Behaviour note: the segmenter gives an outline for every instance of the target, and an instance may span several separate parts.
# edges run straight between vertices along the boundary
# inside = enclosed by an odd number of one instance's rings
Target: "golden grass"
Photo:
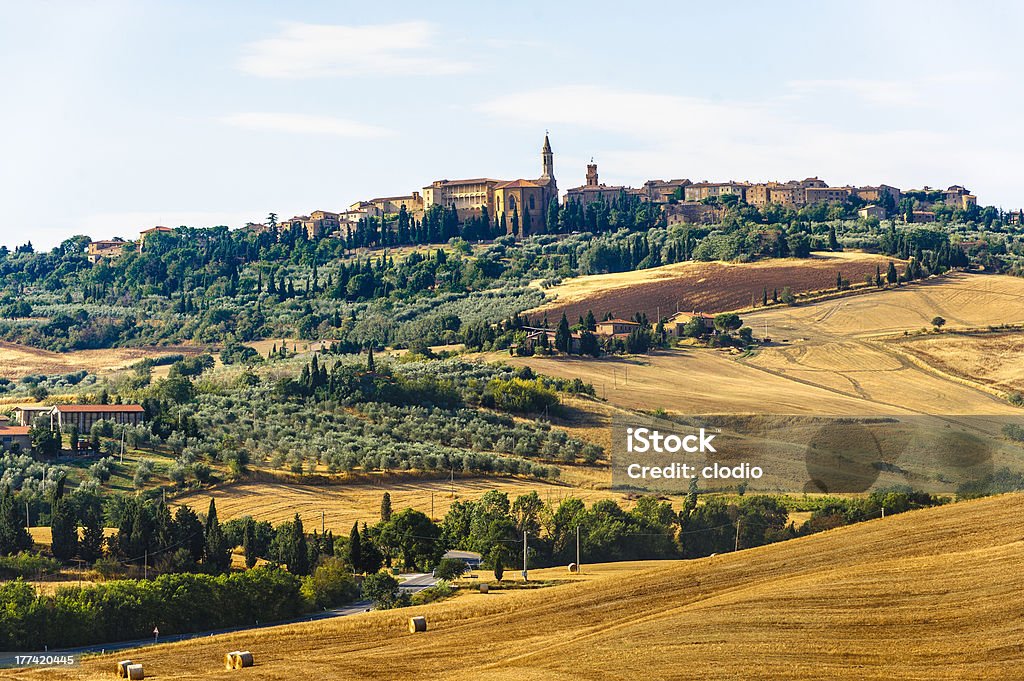
[[[1020,517],[1024,510],[1024,495],[1008,495],[894,516],[783,543],[700,560],[588,565],[578,580],[558,567],[550,575],[572,583],[531,591],[493,591],[486,595],[470,593],[433,605],[218,636],[132,651],[131,659],[145,664],[148,673],[163,679],[227,679],[221,660],[226,650],[249,649],[258,661],[245,678],[275,680],[293,679],[300,664],[303,676],[337,679],[634,679],[868,679],[1005,679],[1018,677],[1024,624],[1024,573],[1018,568],[1024,554]],[[94,679],[109,677],[121,653],[86,659],[80,669],[11,672],[12,678]],[[429,631],[415,635],[407,633],[407,617],[425,615]],[[548,577],[549,571],[533,571],[536,578]]]
[[[960,378],[980,383],[1005,392],[1024,391],[1024,333],[1018,331],[965,335],[945,332],[940,334],[913,337],[899,342],[898,347],[939,370]]]
[[[1024,322],[1024,278],[960,273],[905,287],[793,307],[780,307],[742,316],[758,338],[764,335],[765,322],[773,344],[759,349],[753,357],[743,357],[729,351],[687,347],[635,358],[607,357],[599,359],[559,357],[515,358],[493,352],[488,358],[531,367],[541,373],[568,378],[579,377],[594,385],[599,395],[618,408],[650,410],[659,408],[680,413],[758,413],[854,415],[923,413],[934,414],[997,414],[1020,413],[1000,397],[912,362],[884,339],[930,325],[932,317],[943,316],[952,328]],[[1019,369],[1016,351],[1007,351],[1001,371],[1012,378]],[[965,371],[983,360],[980,349]]]
[[[107,374],[123,369],[140,360],[174,354],[196,354],[203,351],[199,348],[179,347],[117,348],[94,350],[83,350],[58,353],[7,342],[0,342],[0,377],[15,379],[31,374],[51,374],[70,373],[84,369],[95,374]]]
[[[512,478],[456,478],[454,483],[455,495],[449,480],[389,480],[376,484],[364,482],[325,485],[275,482],[240,482],[177,497],[171,505],[185,504],[205,513],[211,498],[215,499],[219,520],[224,521],[247,515],[274,523],[289,521],[298,513],[307,531],[320,530],[323,510],[325,527],[336,534],[347,533],[355,522],[373,524],[379,521],[380,502],[384,492],[390,493],[394,511],[412,507],[430,516],[432,494],[435,519],[442,519],[454,501],[475,500],[491,489],[506,492],[510,498],[536,491],[544,501],[555,503],[569,496],[576,496],[589,504],[604,498],[613,498],[627,505],[624,495],[601,489],[588,489],[533,480]],[[610,474],[604,469],[604,486],[610,484]]]

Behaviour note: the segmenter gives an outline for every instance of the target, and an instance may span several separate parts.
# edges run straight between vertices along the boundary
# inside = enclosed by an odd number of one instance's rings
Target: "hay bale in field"
[[[489,585],[486,583],[480,583],[478,589],[480,594],[487,594],[489,590]]]
[[[239,653],[239,651],[233,651],[225,654],[224,661],[226,670],[231,670],[235,668],[235,658]]]
[[[409,618],[409,629],[410,633],[425,632],[427,629],[427,625],[425,617],[421,616],[418,616]]]
[[[132,664],[132,660],[123,660],[117,663],[117,676],[120,678],[127,678],[127,667]]]
[[[578,573],[579,569],[579,566],[574,562],[568,565],[568,572],[571,573]]]
[[[131,664],[126,667],[126,678],[132,681],[140,680],[144,679],[144,674],[143,665],[139,664]]]
[[[250,667],[254,666],[254,657],[252,653],[248,651],[242,651],[235,654],[235,668],[238,669]]]

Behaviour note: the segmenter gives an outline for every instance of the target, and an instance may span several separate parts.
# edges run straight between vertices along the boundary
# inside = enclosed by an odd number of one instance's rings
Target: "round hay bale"
[[[579,566],[574,562],[573,562],[568,565],[568,572],[571,573],[577,573],[579,570]]]
[[[132,660],[122,660],[117,663],[117,676],[120,678],[127,678],[127,667],[132,664]]]
[[[241,651],[236,654],[235,659],[235,668],[238,669],[250,667],[254,666],[254,657],[252,653],[248,651]]]
[[[225,654],[224,658],[225,666],[225,670],[231,670],[235,668],[235,658],[239,653],[239,651],[233,651]]]
[[[418,616],[409,618],[409,629],[410,633],[425,632],[427,629],[427,625],[425,617],[421,616]]]
[[[132,681],[140,680],[144,679],[144,674],[143,665],[139,664],[131,664],[126,667],[126,678]]]
[[[486,583],[480,583],[478,589],[480,594],[487,594],[489,591],[489,585]]]

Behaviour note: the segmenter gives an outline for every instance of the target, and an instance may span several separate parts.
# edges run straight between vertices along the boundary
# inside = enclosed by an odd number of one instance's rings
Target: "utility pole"
[[[527,540],[527,533],[524,529],[523,536],[523,569],[522,573],[524,582],[528,581],[528,576],[527,559],[528,555]]]
[[[29,512],[29,503],[27,500],[25,503],[25,510],[26,526],[27,530],[31,528]]]
[[[144,556],[144,578],[148,580],[148,550],[146,550]]]
[[[576,528],[576,557],[577,573],[581,573],[580,543],[580,525],[578,524]]]
[[[124,429],[122,429],[120,449],[120,463],[123,464],[123,459],[125,440],[125,433]]]
[[[451,497],[453,500],[455,495],[454,478],[454,467],[452,467],[451,472]]]
[[[431,491],[431,515],[430,513],[431,520],[434,520],[435,515],[434,498],[434,493],[435,492]]]
[[[740,530],[740,522],[741,522],[739,518],[737,518],[736,530],[735,537],[735,542],[734,551],[738,551],[739,536]]]
[[[883,505],[881,508],[881,518],[883,518],[884,520],[885,514],[885,508]]]
[[[321,535],[323,536],[325,533],[325,512],[322,508],[321,515]]]

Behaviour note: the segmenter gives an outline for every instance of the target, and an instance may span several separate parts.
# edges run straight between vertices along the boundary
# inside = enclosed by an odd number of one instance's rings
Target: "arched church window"
[[[510,211],[514,211],[516,208],[516,201],[515,196],[509,196],[508,199],[508,207]]]
[[[531,211],[535,208],[535,203],[534,196],[531,195],[529,201],[529,205]]]

